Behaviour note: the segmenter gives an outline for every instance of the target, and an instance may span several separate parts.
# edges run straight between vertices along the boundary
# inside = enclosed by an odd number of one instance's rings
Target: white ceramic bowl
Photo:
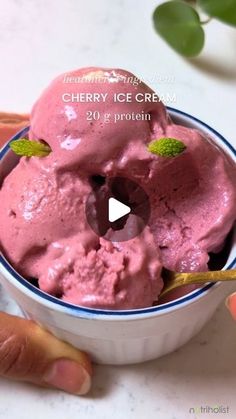
[[[142,362],[156,358],[173,351],[185,343],[199,331],[212,315],[219,304],[234,288],[234,282],[208,284],[180,298],[159,306],[136,310],[121,310],[117,311],[90,309],[77,306],[64,302],[41,291],[32,285],[15,271],[2,255],[0,261],[0,280],[4,287],[20,306],[25,316],[41,324],[58,337],[89,353],[95,362],[107,364],[125,364]],[[224,138],[213,129],[197,119],[183,112],[169,108],[170,115],[176,122],[186,126],[197,128],[207,134],[236,162],[236,151]],[[0,174],[3,178],[18,161],[7,145],[0,151]],[[236,234],[235,234],[230,254],[224,269],[232,269],[236,264]],[[14,139],[19,138],[27,133],[27,129],[17,134]]]

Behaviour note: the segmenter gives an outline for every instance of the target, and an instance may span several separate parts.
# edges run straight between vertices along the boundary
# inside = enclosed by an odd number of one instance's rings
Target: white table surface
[[[209,123],[236,145],[236,30],[213,21],[206,28],[207,37],[204,53],[198,58],[190,62],[176,55],[153,31],[151,17],[154,7],[162,1],[154,0],[143,1],[139,0],[85,0],[0,0],[0,110],[19,111],[28,111],[42,89],[58,73],[85,66],[123,67],[146,79],[168,77],[172,82],[149,83],[159,94],[176,94],[176,102],[170,105],[188,112]],[[41,389],[28,385],[0,379],[0,418],[9,419],[45,419],[94,418],[99,419],[114,418],[148,418],[175,419],[214,417],[235,419],[236,415],[236,325],[222,305],[202,332],[179,350],[158,360],[139,365],[120,367],[96,366],[92,392],[89,396],[80,398],[57,391]],[[229,407],[229,414],[194,414],[189,412],[190,407],[211,406],[217,405]],[[0,295],[0,309],[17,313],[17,308],[1,288]]]

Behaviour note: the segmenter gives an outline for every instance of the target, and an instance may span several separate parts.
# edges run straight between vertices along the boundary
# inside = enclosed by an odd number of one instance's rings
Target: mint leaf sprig
[[[9,144],[11,149],[19,156],[32,157],[34,156],[39,157],[44,157],[50,154],[52,150],[51,150],[50,146],[46,144],[39,141],[23,139],[13,141]],[[182,153],[186,149],[186,145],[181,141],[177,139],[173,138],[160,138],[149,143],[147,147],[149,152],[164,157],[174,157]]]
[[[16,140],[11,142],[9,145],[10,147],[15,153],[16,154],[20,156],[33,157],[33,156],[40,157],[44,157],[50,154],[52,150],[51,150],[50,146],[42,142],[33,140],[23,139],[19,139],[21,140]]]
[[[175,157],[180,154],[186,149],[186,145],[181,141],[177,139],[173,138],[160,138],[160,139],[152,141],[153,142],[149,143],[147,147],[148,151],[159,156],[164,157],[169,157],[167,158]]]

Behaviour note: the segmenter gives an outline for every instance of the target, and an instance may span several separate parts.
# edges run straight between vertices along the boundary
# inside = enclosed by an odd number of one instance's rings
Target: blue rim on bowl
[[[0,263],[14,278],[17,281],[24,287],[25,287],[36,296],[42,298],[53,305],[54,307],[63,311],[67,311],[72,314],[84,317],[91,317],[110,316],[115,317],[126,316],[131,317],[138,314],[139,316],[157,313],[163,313],[178,308],[190,303],[206,294],[209,290],[214,288],[218,283],[210,283],[188,294],[177,299],[164,304],[140,309],[121,310],[97,309],[89,308],[68,303],[50,295],[42,291],[33,285],[20,275],[15,270],[2,254],[0,254]],[[167,107],[167,110],[173,115],[186,117],[204,127],[221,140],[236,157],[236,151],[232,145],[219,133],[205,123],[191,115],[171,107]],[[11,141],[19,139],[28,133],[29,127],[26,127],[15,135],[2,149],[0,152],[0,161],[10,149],[9,144]],[[236,264],[236,256],[231,263],[223,268],[226,270],[232,269]]]

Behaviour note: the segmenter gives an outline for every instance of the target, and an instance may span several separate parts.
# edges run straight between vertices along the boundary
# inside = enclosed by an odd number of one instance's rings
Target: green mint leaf
[[[164,157],[174,157],[180,154],[186,149],[186,145],[181,141],[174,138],[160,138],[162,139],[152,141],[148,146],[148,151],[154,154]]]
[[[182,55],[188,57],[193,57],[199,55],[204,45],[204,31],[201,25],[199,16],[195,9],[188,4],[178,0],[173,0],[162,4],[155,9],[153,16],[154,27],[157,32],[172,48]]]
[[[33,141],[26,139],[21,139],[13,141],[9,144],[11,146],[10,147],[17,155],[29,157],[35,156],[40,157],[44,157],[48,155],[51,151],[51,150],[50,146],[44,143],[37,141]]]
[[[236,26],[236,1],[234,0],[198,0],[198,4],[203,10],[205,12],[210,16],[214,17],[223,22],[231,25]]]

